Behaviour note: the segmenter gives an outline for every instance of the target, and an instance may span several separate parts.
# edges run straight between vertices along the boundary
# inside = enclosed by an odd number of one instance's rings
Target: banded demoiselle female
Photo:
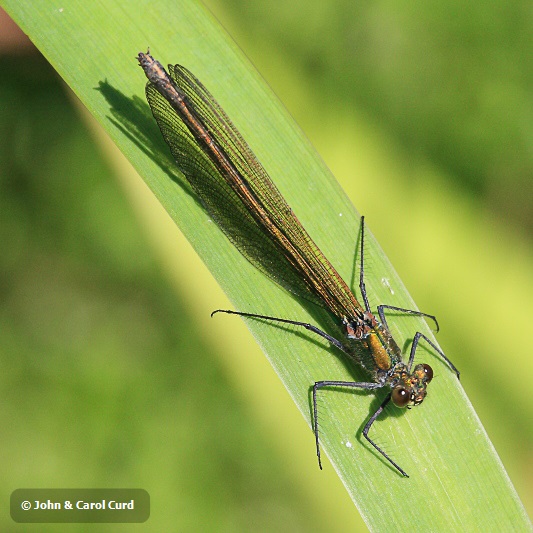
[[[370,444],[404,476],[408,477],[406,472],[381,448],[368,435],[371,426],[391,400],[397,407],[409,407],[421,404],[427,393],[427,386],[433,377],[433,370],[427,363],[413,366],[418,344],[422,340],[428,343],[459,378],[459,372],[441,350],[424,334],[417,332],[414,336],[408,361],[404,364],[400,349],[390,333],[384,311],[388,309],[429,318],[438,325],[434,316],[417,311],[385,305],[377,306],[379,321],[371,311],[364,282],[364,218],[361,219],[361,264],[359,285],[363,306],[305,230],[263,167],[224,111],[209,92],[196,77],[181,65],[169,65],[169,73],[148,53],[139,53],[138,60],[147,77],[146,96],[153,114],[177,164],[210,214],[231,241],[250,262],[286,289],[328,310],[342,326],[346,336],[341,340],[308,323],[257,314],[226,310],[215,311],[300,326],[324,338],[367,371],[372,381],[358,382],[325,380],[315,382],[313,388],[313,424],[318,460],[321,469],[318,423],[317,393],[324,387],[339,387],[372,390],[388,387],[390,391],[379,407],[364,425],[363,434]]]

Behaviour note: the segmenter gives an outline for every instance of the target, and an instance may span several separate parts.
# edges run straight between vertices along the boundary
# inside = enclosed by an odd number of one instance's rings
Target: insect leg
[[[311,324],[307,323],[258,314],[219,309],[212,312],[210,316],[214,316],[217,313],[221,313],[232,314],[245,317],[261,319],[298,326],[306,329],[322,337],[338,348],[343,352],[348,353],[342,342]]]
[[[363,435],[370,444],[386,459],[405,477],[409,477],[407,473],[396,463],[387,455],[385,451],[380,448],[374,441],[372,441],[368,435],[370,429],[375,420],[377,419],[391,399],[391,395],[390,392],[380,406],[367,422],[363,430]]]
[[[383,387],[382,383],[363,382],[328,381],[327,381],[320,381],[314,383],[313,390],[313,428],[315,436],[317,457],[318,459],[320,469],[322,469],[319,440],[318,419],[317,393],[319,389],[326,387],[347,387],[360,388],[368,390],[372,390]]]

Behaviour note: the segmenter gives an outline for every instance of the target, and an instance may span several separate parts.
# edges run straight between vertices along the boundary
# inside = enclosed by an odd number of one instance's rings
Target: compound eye
[[[425,377],[424,381],[427,383],[429,383],[433,378],[433,372],[432,367],[426,364],[422,364],[423,369],[424,371]]]
[[[397,387],[393,389],[391,394],[391,398],[394,404],[398,407],[402,408],[407,406],[410,401],[410,394],[405,388]]]

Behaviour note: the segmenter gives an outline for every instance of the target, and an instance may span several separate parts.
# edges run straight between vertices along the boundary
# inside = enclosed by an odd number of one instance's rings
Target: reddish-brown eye
[[[422,364],[423,369],[425,374],[425,382],[428,383],[433,379],[433,372],[432,367],[426,364]]]
[[[391,394],[391,398],[393,402],[396,406],[401,408],[406,407],[410,400],[410,396],[409,392],[405,389],[401,387],[397,387],[393,389]]]

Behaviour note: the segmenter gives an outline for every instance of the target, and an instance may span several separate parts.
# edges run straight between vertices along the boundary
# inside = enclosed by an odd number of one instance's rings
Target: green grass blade
[[[243,134],[306,228],[346,280],[352,283],[359,215],[290,117],[230,40],[206,11],[194,1],[143,3],[134,7],[117,2],[90,3],[73,0],[40,6],[5,0],[4,6],[119,146],[209,267],[237,309],[315,322],[324,318],[274,285],[244,260],[209,219],[184,180],[174,168],[144,99],[144,77],[133,56],[147,47],[163,63],[181,63],[191,70],[211,91]],[[527,530],[531,527],[521,504],[485,432],[456,378],[427,351],[423,358],[434,367],[436,376],[424,405],[403,414],[393,410],[373,427],[374,437],[411,476],[403,479],[359,439],[362,424],[380,400],[371,394],[325,392],[320,400],[322,445],[371,530],[393,531],[411,528],[423,531],[490,531]],[[250,320],[248,324],[305,418],[310,421],[309,388],[316,379],[360,380],[360,372],[347,367],[324,342]],[[375,303],[385,302],[400,307],[415,307],[375,240],[369,235],[367,251],[369,266],[367,288]],[[417,329],[431,335],[425,323],[412,318],[392,319],[394,335],[402,345]],[[387,279],[394,296],[381,281]]]

